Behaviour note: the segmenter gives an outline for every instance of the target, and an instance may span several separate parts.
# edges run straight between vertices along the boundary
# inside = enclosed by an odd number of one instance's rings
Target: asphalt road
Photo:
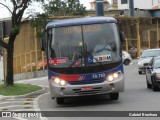
[[[49,93],[42,95],[39,100],[38,103],[40,110],[45,111],[160,111],[160,91],[154,92],[153,93],[152,89],[147,89],[146,84],[145,75],[139,75],[138,72],[137,65],[137,61],[135,61],[132,65],[126,66],[124,67],[125,71],[125,92],[121,93],[118,101],[112,101],[106,98],[106,96],[83,97],[77,98],[66,99],[66,104],[62,105],[57,105],[55,99],[51,99]],[[151,118],[140,118],[145,120],[147,120],[145,119],[151,120]],[[87,120],[91,119],[95,119],[96,120],[97,118],[87,118]],[[72,117],[73,118],[65,118],[65,120],[68,119],[76,119]],[[124,120],[129,118],[117,118]],[[106,120],[106,119],[106,118],[102,118],[102,117],[98,119],[102,119]],[[107,119],[111,120],[115,118],[107,118]],[[154,118],[154,120],[158,119],[160,118]],[[133,118],[133,120],[139,118],[137,117],[138,118]],[[64,119],[62,118],[56,118],[59,119]],[[75,118],[78,119],[83,119],[81,118]]]

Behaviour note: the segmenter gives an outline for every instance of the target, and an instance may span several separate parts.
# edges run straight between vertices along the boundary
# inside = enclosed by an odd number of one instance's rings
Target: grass
[[[8,96],[21,95],[27,94],[33,92],[37,91],[42,89],[42,87],[36,85],[26,84],[22,84],[16,83],[12,86],[6,86],[1,84],[0,87],[0,95]]]

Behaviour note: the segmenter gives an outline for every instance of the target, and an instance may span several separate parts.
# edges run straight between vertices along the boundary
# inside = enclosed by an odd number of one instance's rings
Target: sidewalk
[[[37,95],[42,94],[48,91],[48,77],[46,76],[47,77],[42,77],[38,78],[28,79],[15,82],[15,83],[19,83],[30,84],[37,85],[43,87],[43,89],[35,92],[30,93],[23,95],[10,96],[6,96],[0,95],[0,100],[4,99],[13,98],[19,98],[24,97],[33,96]],[[3,84],[3,81],[0,81],[0,84]]]

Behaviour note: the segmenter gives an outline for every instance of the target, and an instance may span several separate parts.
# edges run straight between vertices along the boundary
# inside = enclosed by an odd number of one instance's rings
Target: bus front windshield
[[[49,63],[50,66],[56,68],[77,67],[75,68],[82,67],[87,67],[92,66],[105,65],[111,63],[118,62],[116,61],[121,61],[120,50],[120,42],[118,34],[117,27],[115,23],[106,23],[104,24],[93,24],[87,25],[71,26],[54,28],[50,29],[51,36],[49,39],[48,49]]]

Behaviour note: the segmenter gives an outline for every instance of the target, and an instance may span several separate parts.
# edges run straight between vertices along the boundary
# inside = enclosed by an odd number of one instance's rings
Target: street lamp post
[[[104,16],[104,9],[103,4],[103,0],[96,0],[96,16]]]
[[[129,4],[130,16],[134,16],[134,0],[129,0]]]

